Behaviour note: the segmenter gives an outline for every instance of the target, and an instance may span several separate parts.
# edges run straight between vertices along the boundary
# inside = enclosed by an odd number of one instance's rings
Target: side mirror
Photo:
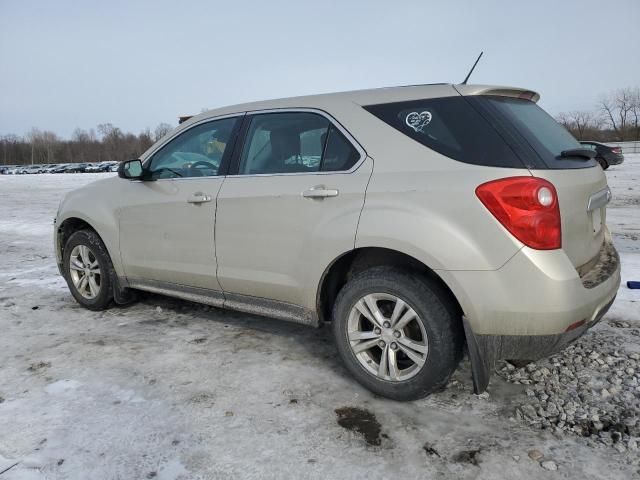
[[[142,180],[144,170],[143,169],[142,162],[138,159],[133,160],[125,161],[120,163],[118,169],[118,176],[125,179],[132,180]]]

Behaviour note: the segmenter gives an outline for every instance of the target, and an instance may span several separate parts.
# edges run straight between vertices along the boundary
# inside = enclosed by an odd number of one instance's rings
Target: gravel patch
[[[633,464],[640,464],[638,449],[640,442],[640,354],[625,351],[619,335],[604,331],[592,331],[563,351],[544,360],[518,368],[508,362],[502,362],[496,372],[507,381],[516,384],[526,385],[526,400],[516,408],[515,415],[517,419],[531,426],[561,434],[566,433],[584,437],[589,445],[595,447],[611,447],[623,454]]]

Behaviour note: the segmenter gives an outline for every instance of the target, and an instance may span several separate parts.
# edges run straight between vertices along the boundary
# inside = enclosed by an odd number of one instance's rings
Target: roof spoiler
[[[520,88],[510,87],[500,87],[476,85],[452,85],[461,95],[465,96],[474,95],[489,95],[525,99],[537,103],[541,96],[535,91]]]

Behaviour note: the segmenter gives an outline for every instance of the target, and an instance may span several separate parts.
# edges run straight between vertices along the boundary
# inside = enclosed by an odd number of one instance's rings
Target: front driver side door
[[[200,123],[179,134],[158,150],[145,162],[146,176],[144,181],[130,181],[122,191],[121,208],[119,213],[121,258],[129,284],[134,287],[177,288],[185,286],[215,291],[221,290],[216,277],[216,261],[214,235],[216,211],[216,200],[233,147],[241,118],[236,116]]]

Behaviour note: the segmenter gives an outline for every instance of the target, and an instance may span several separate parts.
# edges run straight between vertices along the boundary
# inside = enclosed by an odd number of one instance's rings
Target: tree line
[[[640,141],[640,86],[618,89],[600,97],[592,109],[567,112],[563,112],[557,115],[556,119],[579,140],[593,140],[605,142],[622,141]]]
[[[23,137],[15,135],[6,135],[0,136],[0,160],[3,165],[16,165],[116,161],[137,158],[156,141],[172,130],[173,126],[166,123],[160,123],[152,132],[148,128],[137,135],[123,132],[120,128],[108,123],[98,125],[96,129],[76,129],[69,140],[62,139],[52,131],[44,131],[34,128]]]

